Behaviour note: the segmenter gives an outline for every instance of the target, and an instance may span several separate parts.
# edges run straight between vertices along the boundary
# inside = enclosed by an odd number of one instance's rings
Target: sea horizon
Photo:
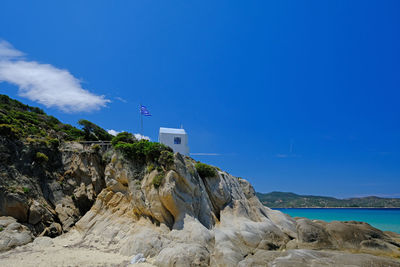
[[[400,208],[361,208],[357,207],[351,208],[346,207],[344,208],[340,208],[334,207],[336,208],[271,208],[274,210],[278,210],[293,217],[304,217],[313,220],[321,220],[329,222],[336,221],[356,221],[365,222],[383,231],[390,231],[400,233]]]

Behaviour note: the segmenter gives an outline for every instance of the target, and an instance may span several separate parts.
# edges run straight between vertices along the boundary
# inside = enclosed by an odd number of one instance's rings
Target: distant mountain
[[[400,198],[382,198],[373,196],[358,198],[339,199],[331,197],[318,196],[308,195],[299,195],[294,193],[286,192],[273,192],[269,193],[256,193],[261,202],[266,206],[272,208],[314,208],[323,207],[321,208],[330,207],[359,207],[382,208],[400,208]]]

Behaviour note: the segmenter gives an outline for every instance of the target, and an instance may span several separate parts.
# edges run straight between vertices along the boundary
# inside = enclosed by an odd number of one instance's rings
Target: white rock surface
[[[26,244],[33,240],[33,236],[29,229],[25,226],[17,222],[16,218],[10,217],[0,217],[0,251],[6,251],[12,248]]]
[[[153,186],[153,179],[162,171],[155,169],[148,172],[146,166],[124,160],[119,154],[114,154],[104,172],[105,176],[106,188],[99,193],[93,206],[76,224],[70,232],[54,239],[40,239],[35,242],[0,255],[0,260],[7,266],[19,265],[32,266],[127,266],[135,256],[140,255],[137,260],[146,259],[146,263],[133,263],[138,266],[306,266],[320,266],[324,263],[333,266],[350,266],[354,262],[353,258],[376,264],[396,266],[397,262],[393,259],[336,252],[326,252],[302,249],[302,248],[325,249],[319,245],[333,237],[344,241],[334,249],[351,248],[353,252],[362,252],[381,253],[385,256],[396,256],[398,252],[398,235],[389,236],[369,226],[352,223],[318,225],[306,220],[298,222],[289,216],[263,206],[255,195],[254,189],[246,180],[237,178],[219,170],[216,177],[200,178],[194,167],[195,161],[176,154],[173,167],[164,171],[164,176],[159,187]],[[312,233],[316,227],[324,228],[327,234],[318,236],[326,238],[314,243]],[[351,237],[358,233],[363,233],[351,247],[347,246]],[[59,214],[68,213],[68,209],[59,210]]]

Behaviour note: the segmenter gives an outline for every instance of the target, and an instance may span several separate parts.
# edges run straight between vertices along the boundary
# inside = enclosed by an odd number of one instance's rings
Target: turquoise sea
[[[293,217],[305,217],[311,219],[315,219],[327,221],[352,221],[350,220],[366,222],[375,227],[381,230],[386,231],[391,231],[395,232],[400,233],[400,208],[388,208],[384,209],[376,208],[285,208],[281,209],[276,209],[288,214]]]

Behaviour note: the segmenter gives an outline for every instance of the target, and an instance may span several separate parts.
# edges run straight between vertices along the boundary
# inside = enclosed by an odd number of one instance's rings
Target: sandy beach
[[[125,256],[113,251],[102,251],[95,248],[80,245],[81,241],[81,235],[76,231],[71,231],[71,232],[62,236],[52,239],[48,237],[39,237],[33,242],[24,246],[18,247],[0,255],[1,267],[7,267],[24,266],[28,267],[47,266],[123,266],[140,266],[144,267],[149,266],[155,266],[150,263],[142,263],[130,264],[132,257]]]

